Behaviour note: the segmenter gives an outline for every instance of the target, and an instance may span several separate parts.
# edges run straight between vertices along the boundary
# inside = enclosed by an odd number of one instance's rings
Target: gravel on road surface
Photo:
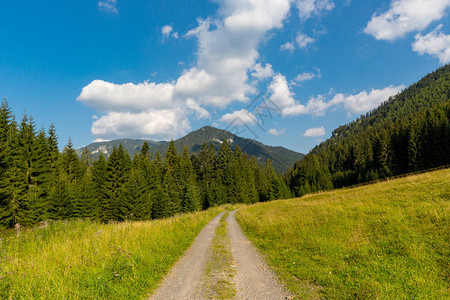
[[[210,254],[209,251],[214,234],[219,221],[225,212],[218,214],[218,215],[204,227],[191,246],[172,268],[150,299],[155,300],[159,299],[164,300],[175,299],[179,300],[186,299],[202,299],[200,291],[202,286],[202,279],[205,266]]]
[[[234,279],[236,290],[236,295],[235,299],[251,299],[264,300],[291,299],[291,294],[281,285],[276,276],[270,268],[264,261],[259,253],[245,236],[235,218],[236,210],[229,214],[226,220],[228,224],[228,231],[231,243],[231,251],[235,262],[236,272]]]

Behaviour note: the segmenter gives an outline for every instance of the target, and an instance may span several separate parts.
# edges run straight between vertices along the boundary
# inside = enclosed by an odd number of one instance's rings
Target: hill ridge
[[[199,152],[203,143],[212,143],[217,150],[219,148],[223,140],[227,140],[231,148],[239,146],[243,152],[250,156],[255,156],[258,162],[265,163],[267,159],[270,159],[275,168],[283,172],[287,171],[295,162],[301,160],[304,154],[288,149],[282,146],[270,146],[249,138],[241,137],[225,130],[206,125],[194,131],[192,131],[180,138],[173,140],[178,153],[180,154],[186,146],[191,154]],[[121,143],[132,157],[135,152],[139,152],[142,146],[145,141],[149,142],[151,154],[155,154],[157,150],[164,158],[169,144],[169,141],[156,141],[145,139],[122,138],[109,141],[98,142],[94,142],[77,150],[77,154],[80,155],[86,146],[94,159],[98,157],[100,151],[107,156],[110,154],[114,146],[118,147]]]

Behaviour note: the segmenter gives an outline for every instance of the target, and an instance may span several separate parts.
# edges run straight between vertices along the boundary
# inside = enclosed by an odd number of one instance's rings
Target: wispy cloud
[[[328,11],[332,10],[335,6],[332,0],[297,0],[296,5],[298,9],[299,16],[301,20],[305,21],[314,15],[319,15],[326,11]]]
[[[321,78],[322,74],[320,69],[316,68],[316,73],[312,72],[305,72],[298,74],[290,83],[296,85],[296,83],[301,83],[305,81],[311,80],[315,78]]]
[[[103,11],[109,13],[117,14],[118,13],[117,4],[117,0],[104,0],[98,2],[98,8]]]
[[[178,32],[174,31],[173,32],[173,27],[169,25],[166,25],[162,27],[161,33],[166,37],[171,37],[171,36],[176,39],[180,38]]]
[[[307,35],[300,32],[298,32],[296,38],[296,42],[299,48],[304,49],[311,45],[316,41],[315,39],[310,37]]]
[[[279,47],[283,51],[288,51],[292,53],[295,48],[295,47],[292,43],[288,42],[287,42]]]
[[[282,130],[278,130],[274,128],[270,129],[268,131],[269,134],[276,136],[284,135],[286,131],[286,128],[280,129]]]

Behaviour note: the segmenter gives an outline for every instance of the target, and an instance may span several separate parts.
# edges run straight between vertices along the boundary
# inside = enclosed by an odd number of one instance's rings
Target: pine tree
[[[420,144],[419,146],[419,141],[418,136],[416,130],[416,126],[418,126],[414,124],[410,124],[408,131],[408,140],[407,151],[408,163],[409,171],[414,171],[418,169],[418,155]]]
[[[35,206],[33,210],[37,221],[45,220],[49,218],[49,209],[50,211],[49,197],[51,190],[51,182],[50,157],[49,146],[47,142],[47,138],[43,129],[39,131],[33,147],[32,156],[32,160],[34,163],[31,176],[32,179],[31,184],[33,185],[34,195],[33,195]]]
[[[173,140],[170,141],[165,160],[165,163],[166,169],[173,168],[175,168],[178,163],[178,158],[177,153]]]
[[[110,204],[112,208],[112,214],[113,220],[117,220],[121,221],[127,219],[131,213],[131,200],[127,196],[126,188],[128,179],[129,179],[131,168],[131,160],[128,153],[123,148],[122,144],[120,144],[118,149],[114,147],[112,152],[108,159],[107,166],[107,173],[108,189]]]
[[[47,141],[49,154],[49,170],[50,174],[49,185],[49,191],[48,202],[49,206],[47,209],[48,214],[48,218],[56,219],[60,217],[57,212],[56,204],[60,201],[56,199],[57,191],[61,189],[58,188],[59,183],[57,183],[61,180],[60,167],[60,155],[58,147],[58,139],[56,134],[56,130],[54,124],[51,124],[48,131]]]
[[[80,178],[80,182],[78,186],[78,201],[80,208],[80,213],[78,217],[87,217],[92,219],[96,219],[98,217],[98,213],[96,205],[97,203],[94,192],[93,188],[92,173],[92,157],[90,152],[86,146],[82,152],[80,162],[81,163],[82,177]]]
[[[33,119],[25,114],[20,125],[17,140],[17,145],[13,156],[15,167],[13,188],[15,195],[12,197],[15,203],[15,207],[13,215],[14,223],[19,223],[26,226],[35,223],[35,217],[33,213],[33,209],[36,204],[34,194],[35,189],[32,183],[33,179],[32,173],[32,169],[34,166],[34,161],[32,155],[35,139],[35,132]]]
[[[104,156],[102,152],[100,152],[98,160],[93,163],[92,172],[92,178],[94,194],[95,211],[93,213],[94,218],[103,222],[107,222],[113,218],[113,208],[109,200],[109,195],[107,177],[107,164]]]
[[[163,184],[159,183],[156,186],[155,198],[154,203],[152,209],[152,218],[157,219],[159,219],[167,217],[170,215],[168,210],[169,206],[168,204],[169,202],[169,197],[162,185]]]
[[[149,147],[148,143],[145,141],[139,154],[134,156],[132,173],[129,182],[129,187],[127,188],[132,204],[132,217],[139,220],[152,219],[152,208],[156,191],[156,172],[154,163],[150,160]]]
[[[181,194],[179,188],[177,184],[176,177],[173,170],[169,168],[164,175],[163,184],[164,189],[165,193],[168,197],[166,206],[167,206],[166,210],[167,216],[172,216],[182,211],[181,202]]]
[[[63,215],[61,217],[65,218],[80,217],[83,211],[83,205],[81,202],[78,188],[82,177],[82,170],[81,163],[70,139],[68,143],[64,148],[61,157],[61,179],[62,181],[59,188],[61,195],[59,196],[61,203]],[[62,195],[66,195],[67,199],[61,199]]]
[[[68,144],[64,147],[62,155],[62,168],[67,184],[75,186],[77,182],[82,176],[82,172],[81,163],[73,147],[71,139],[70,138]]]
[[[12,159],[12,141],[10,136],[12,123],[12,114],[6,99],[3,99],[0,109],[0,227],[9,227],[13,225],[12,214],[12,195],[11,186],[13,178]]]
[[[201,192],[201,197],[202,207],[205,209],[215,205],[217,200],[214,195],[214,186],[215,182],[214,173],[215,155],[214,146],[211,144],[207,145],[205,142],[202,146],[198,155],[198,163],[199,161],[198,170],[198,176],[200,180]]]
[[[233,188],[232,187],[233,177],[231,164],[232,156],[232,152],[226,140],[223,140],[215,161],[215,192],[216,204],[220,205],[226,203],[235,203],[234,195],[232,193]]]
[[[200,198],[196,182],[196,175],[194,170],[192,164],[187,147],[185,147],[182,156],[180,160],[180,173],[179,177],[181,181],[181,204],[183,212],[189,212],[196,211],[200,209]]]

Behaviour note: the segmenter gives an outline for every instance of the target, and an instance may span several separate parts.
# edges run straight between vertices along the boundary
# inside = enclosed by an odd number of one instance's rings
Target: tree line
[[[275,171],[269,159],[262,167],[255,158],[245,155],[237,145],[233,150],[225,139],[217,152],[212,145],[203,144],[198,154],[189,154],[187,147],[179,155],[172,140],[164,160],[157,151],[153,156],[148,143],[144,143],[140,151],[131,158],[127,151],[121,145],[113,150],[106,158],[101,152],[98,159],[93,161],[87,148],[78,156],[70,140],[63,150],[59,152],[57,135],[53,125],[46,131],[42,129],[37,131],[32,118],[26,115],[17,123],[6,100],[3,100],[0,110],[0,227],[11,227],[18,223],[26,227],[48,219],[87,218],[103,222],[131,220],[145,220],[169,217],[182,212],[190,212],[228,203],[252,203],[290,197],[291,194],[280,173]]]
[[[355,121],[340,127],[333,131],[332,137],[314,148],[304,159],[296,163],[284,176],[287,183],[297,196],[317,191],[343,187],[416,171],[442,166],[450,165],[450,65],[446,65],[425,77],[401,93],[391,98],[376,109],[359,118]]]

